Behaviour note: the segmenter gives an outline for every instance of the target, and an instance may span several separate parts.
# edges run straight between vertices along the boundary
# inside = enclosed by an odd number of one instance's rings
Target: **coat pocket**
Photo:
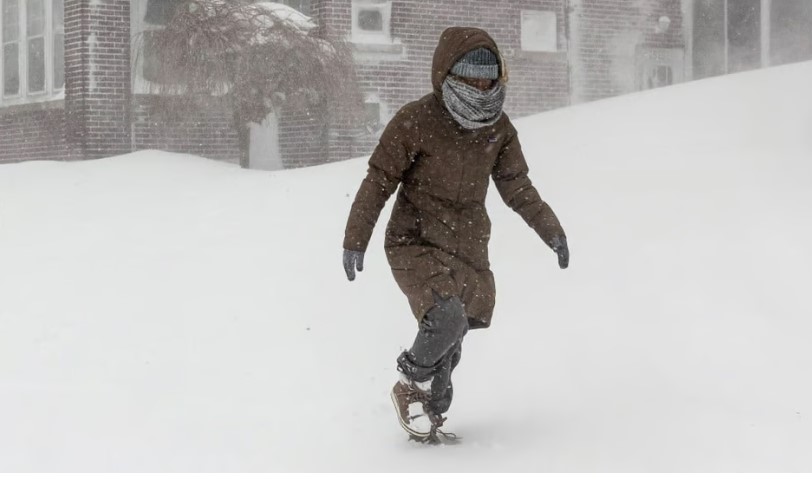
[[[418,244],[420,236],[420,215],[418,210],[407,200],[399,196],[394,206],[385,234],[387,247]]]

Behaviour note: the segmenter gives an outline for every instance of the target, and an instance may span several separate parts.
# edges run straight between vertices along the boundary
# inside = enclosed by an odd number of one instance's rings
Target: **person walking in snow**
[[[487,254],[491,224],[484,205],[491,177],[505,203],[518,213],[556,254],[561,269],[568,267],[569,257],[566,235],[551,207],[543,201],[528,177],[528,168],[514,127],[503,109],[508,74],[505,63],[493,38],[479,28],[451,27],[443,31],[433,57],[432,72],[433,92],[401,108],[386,127],[369,161],[368,171],[356,195],[347,222],[343,246],[343,264],[348,279],[353,282],[356,272],[363,270],[364,257],[376,222],[387,199],[399,190],[385,234],[384,249],[396,282],[407,298],[419,328],[412,347],[396,358],[400,378],[390,393],[401,425],[414,440],[436,442],[453,396],[451,373],[460,361],[462,341],[468,330],[489,327],[495,305],[495,285]]]

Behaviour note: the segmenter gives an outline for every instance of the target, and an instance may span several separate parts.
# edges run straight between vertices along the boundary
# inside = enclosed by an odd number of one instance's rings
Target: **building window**
[[[308,16],[312,16],[312,0],[283,0],[281,3],[291,7]]]
[[[133,74],[133,93],[150,93],[152,84],[158,77],[160,65],[155,46],[157,38],[175,14],[178,7],[183,4],[183,0],[150,0],[131,2],[131,28],[134,38],[132,42]]]
[[[28,93],[41,93],[45,91],[45,8],[43,0],[28,0],[26,13],[27,21],[27,47],[28,53],[27,57],[28,89]]]
[[[694,7],[693,46],[693,66],[694,78],[698,79],[718,75],[755,69],[762,66],[761,9],[761,0],[697,0]]]
[[[3,97],[18,96],[20,92],[20,73],[19,69],[20,51],[20,21],[19,4],[18,0],[3,0],[2,11],[3,17],[2,22],[3,54]]]
[[[761,0],[736,0],[728,3],[727,7],[728,41],[728,69],[730,73],[750,70],[761,67]]]
[[[383,16],[381,11],[376,9],[375,10],[369,9],[371,10],[360,10],[358,14],[358,27],[362,33],[378,33],[383,32],[384,28],[383,23]]]
[[[769,14],[770,35],[769,42],[769,57],[770,65],[780,65],[793,62],[812,60],[812,33],[812,3],[808,0],[782,0],[778,1],[772,0],[771,5],[771,10]]]
[[[352,41],[355,43],[388,44],[392,43],[391,34],[391,2],[379,0],[352,0]]]
[[[52,99],[64,93],[64,0],[2,0],[0,11],[0,35],[2,42],[0,69],[0,79],[2,83],[0,103],[7,104],[15,104]]]
[[[557,17],[555,12],[549,11],[537,11],[523,10],[521,13],[521,47],[523,51],[538,52],[553,52],[558,51],[557,42]]]

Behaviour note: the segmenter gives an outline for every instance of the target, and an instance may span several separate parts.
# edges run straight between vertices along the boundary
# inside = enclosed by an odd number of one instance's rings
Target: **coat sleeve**
[[[541,238],[547,245],[552,247],[552,239],[556,236],[565,234],[553,210],[540,196],[528,176],[529,169],[521,149],[516,130],[511,126],[505,143],[500,152],[492,172],[492,177],[499,193],[506,204],[520,215],[529,226],[534,229]]]
[[[369,160],[367,175],[363,180],[352,205],[345,231],[343,247],[348,250],[365,252],[371,237],[373,229],[388,198],[395,192],[405,173],[409,169],[416,154],[414,137],[415,125],[409,114],[401,110],[389,123],[382,134],[379,142]]]

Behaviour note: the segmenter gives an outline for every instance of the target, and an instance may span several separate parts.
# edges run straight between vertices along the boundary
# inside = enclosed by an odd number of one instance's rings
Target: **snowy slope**
[[[358,281],[347,283],[341,265],[341,244],[347,212],[366,167],[363,159],[293,171],[257,172],[195,157],[151,151],[81,163],[38,162],[0,166],[0,471],[812,471],[812,347],[812,306],[808,296],[812,280],[812,62],[671,87],[542,114],[516,121],[535,183],[567,228],[573,256],[569,270],[558,270],[555,257],[493,191],[488,202],[494,225],[491,253],[499,297],[492,328],[467,336],[447,428],[465,438],[459,447],[428,447],[406,442],[389,402],[396,354],[409,345],[416,327],[406,302],[392,280],[382,251],[383,215]]]

